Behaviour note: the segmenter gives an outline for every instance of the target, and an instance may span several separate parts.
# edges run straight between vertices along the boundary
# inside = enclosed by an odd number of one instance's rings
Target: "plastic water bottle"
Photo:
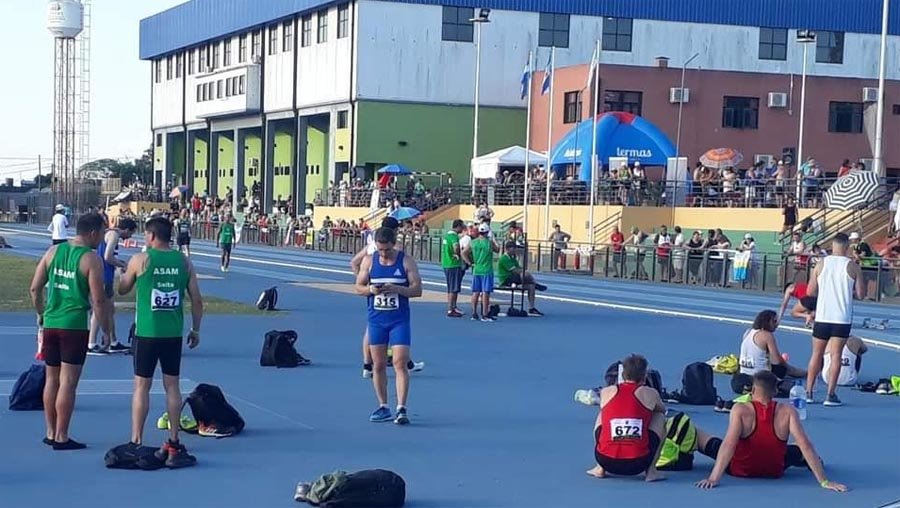
[[[801,420],[807,420],[806,396],[805,391],[800,380],[797,380],[789,393],[790,402],[797,411]]]

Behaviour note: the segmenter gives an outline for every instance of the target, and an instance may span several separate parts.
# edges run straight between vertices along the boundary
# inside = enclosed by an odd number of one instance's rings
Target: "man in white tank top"
[[[760,371],[769,370],[780,379],[788,377],[804,377],[807,373],[803,370],[789,365],[784,359],[778,347],[774,333],[778,324],[776,311],[771,310],[763,310],[757,315],[751,328],[744,333],[740,349],[740,373],[751,376]]]
[[[868,349],[864,342],[856,336],[849,338],[841,353],[841,360],[838,378],[838,385],[843,386],[852,386],[857,383],[862,363],[862,355],[866,353]],[[831,360],[830,350],[826,349],[824,357],[824,365],[822,375],[822,379],[827,383],[827,377],[832,365]]]
[[[807,378],[807,401],[811,403],[813,399],[813,390],[817,379],[823,368],[823,358],[826,348],[830,351],[831,365],[840,365],[842,352],[851,332],[854,291],[858,299],[864,298],[864,286],[860,267],[848,257],[849,239],[845,233],[838,233],[832,241],[832,253],[816,265],[811,276],[807,290],[807,296],[817,296],[816,316],[812,336],[812,353],[809,362]],[[827,382],[828,390],[823,405],[828,406],[839,406],[843,404],[835,393],[840,369],[830,369]]]

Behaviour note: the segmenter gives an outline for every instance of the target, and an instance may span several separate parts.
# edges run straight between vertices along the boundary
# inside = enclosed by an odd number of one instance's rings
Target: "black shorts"
[[[232,244],[230,243],[223,243],[222,245],[221,243],[221,248],[224,253],[230,254],[232,250]]]
[[[87,353],[89,336],[89,330],[69,330],[44,328],[41,350],[46,365],[52,367],[58,367],[63,363],[74,365],[84,365]]]
[[[656,456],[656,452],[661,442],[660,437],[654,432],[648,430],[649,434],[649,449],[648,454],[642,457],[631,459],[620,459],[608,457],[601,454],[595,449],[595,460],[604,470],[607,473],[623,476],[634,476],[642,473],[648,470]],[[602,427],[598,427],[595,432],[595,443],[598,443]]]
[[[445,277],[447,286],[447,291],[449,294],[460,293],[463,278],[465,274],[465,271],[463,267],[456,267],[454,268],[444,268]]]
[[[817,297],[813,296],[807,296],[800,299],[800,303],[802,307],[803,307],[808,311],[815,311],[817,303]]]
[[[56,245],[67,242],[67,240],[65,239],[55,239],[53,240],[52,241],[52,245]]]
[[[179,376],[182,351],[181,337],[167,338],[155,338],[135,337],[133,347],[134,371],[135,376],[146,378],[153,378],[157,363],[161,366],[162,374],[170,376]]]
[[[839,324],[815,322],[813,328],[812,335],[814,339],[824,340],[826,341],[833,337],[845,339],[850,338],[852,324]]]
[[[509,273],[503,285],[508,286],[514,285],[521,286],[523,283],[521,275],[518,273]]]
[[[189,246],[191,242],[191,238],[190,235],[186,234],[179,234],[176,239],[178,247],[179,246]]]

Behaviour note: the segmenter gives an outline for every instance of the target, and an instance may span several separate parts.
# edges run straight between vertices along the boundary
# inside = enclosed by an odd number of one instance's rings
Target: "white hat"
[[[850,233],[849,238],[851,240],[855,240],[860,238],[860,237],[859,233],[855,232],[851,232],[853,233]]]
[[[640,161],[635,161],[634,166],[639,166],[641,165]]]
[[[66,207],[62,204],[58,204],[55,206],[55,210],[58,211],[63,211],[65,208]]]
[[[750,233],[746,233],[743,238],[749,240],[752,239],[752,235]]]
[[[480,224],[478,228],[479,233],[489,233],[491,229],[489,224]]]

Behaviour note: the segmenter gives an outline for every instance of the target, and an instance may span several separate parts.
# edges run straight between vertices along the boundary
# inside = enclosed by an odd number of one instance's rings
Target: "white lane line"
[[[294,424],[308,430],[316,430],[314,427],[267,408],[259,405],[237,396],[232,393],[227,393],[228,396],[237,401],[261,411]]]
[[[540,299],[562,303],[571,303],[618,310],[647,313],[672,317],[690,318],[741,325],[752,325],[752,320],[725,317],[706,314],[653,308],[634,305],[628,305],[549,295],[536,295]],[[232,259],[257,264],[300,269],[325,273],[344,275],[352,275],[351,271],[292,263],[261,260],[232,256]],[[859,337],[865,342],[872,345],[900,352],[900,344],[871,338]],[[811,330],[801,327],[780,324],[779,329],[807,335],[811,334]],[[446,284],[444,283],[423,280],[422,284],[446,288]],[[194,253],[200,256],[218,258],[219,256],[210,254]]]

